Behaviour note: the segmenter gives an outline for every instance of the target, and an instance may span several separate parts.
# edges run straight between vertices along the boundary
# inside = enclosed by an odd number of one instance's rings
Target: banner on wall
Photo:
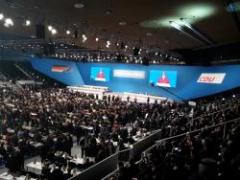
[[[116,69],[114,70],[113,71],[113,77],[124,78],[140,79],[145,79],[145,71],[128,70]]]
[[[53,67],[52,65],[51,71],[54,72],[60,73],[65,72],[66,72],[70,71],[71,67],[63,65],[54,65]]]
[[[222,82],[223,82],[226,75],[226,73],[202,73],[199,77],[197,81],[199,83],[214,84],[222,84]]]
[[[91,80],[103,82],[108,82],[110,79],[110,69],[108,68],[96,67],[92,67],[91,70]]]
[[[163,71],[154,70],[150,71],[150,83],[152,83],[156,86],[163,87],[175,88],[176,86],[177,76],[177,72],[175,71]]]

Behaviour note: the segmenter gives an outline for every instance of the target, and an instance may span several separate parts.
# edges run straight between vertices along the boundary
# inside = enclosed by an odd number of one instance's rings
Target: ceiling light
[[[5,18],[5,23],[6,23],[13,26],[14,24],[11,18],[7,18],[6,20]]]
[[[30,26],[31,25],[31,21],[30,20],[26,20],[25,24],[26,26]]]
[[[111,9],[109,9],[105,11],[106,16],[107,15],[111,15],[113,13]]]
[[[78,3],[74,4],[74,7],[78,9],[84,8],[85,6],[85,5],[81,3]]]
[[[0,20],[3,20],[4,19],[4,15],[2,14],[0,14]]]
[[[52,35],[53,35],[57,34],[57,30],[56,29],[52,29],[51,31]]]
[[[10,25],[6,23],[4,23],[4,26],[8,28]]]
[[[95,40],[96,40],[97,43],[99,40],[99,38],[97,36]]]
[[[83,43],[87,41],[87,36],[84,34],[82,34],[82,41]]]
[[[171,26],[182,33],[189,37],[202,43],[203,43],[203,40],[201,39],[199,39],[200,33],[198,33],[198,32],[193,29],[195,28],[190,29],[195,33],[195,35],[192,33],[190,33],[184,29],[183,30],[183,26],[179,24],[174,21],[169,21],[170,26]],[[207,42],[209,43],[210,41],[205,40],[204,43]],[[198,36],[199,37],[196,37],[196,33]],[[166,57],[167,59],[167,55],[166,53]]]
[[[173,21],[169,21],[170,25],[176,29],[180,31],[182,31],[182,27],[180,25]]]
[[[212,42],[208,39],[200,32],[193,27],[192,27],[190,23],[189,23],[183,18],[179,19],[182,20],[180,22],[181,24],[189,29],[204,40],[209,43],[210,43]]]
[[[151,32],[147,32],[146,35],[146,36],[150,36],[148,37],[152,36],[152,33]]]
[[[203,19],[213,15],[217,12],[217,7],[211,3],[190,3],[192,4],[185,5],[181,7],[178,9],[177,10],[173,16],[159,17],[154,19],[146,20],[140,23],[140,26],[147,28],[154,28],[169,27],[169,21],[173,21],[179,23],[180,23],[179,17],[183,17],[188,19],[188,22],[192,24],[202,20]]]
[[[69,31],[68,29],[66,32],[67,35],[70,35],[71,33],[70,29]]]
[[[178,13],[180,16],[181,17],[185,17],[190,18],[195,17],[195,20],[198,20],[203,19],[212,15],[216,13],[217,9],[213,4],[209,3],[192,3],[194,4],[189,4],[181,7],[179,8]]]
[[[109,48],[111,44],[112,43],[108,40],[107,42],[106,40],[106,47]]]
[[[128,22],[123,21],[119,22],[120,27],[121,26],[124,26],[128,24],[126,23]]]
[[[187,22],[185,18],[180,18],[179,24],[180,22],[180,24],[185,26],[189,28],[189,29],[193,29],[192,28],[191,24]]]
[[[5,25],[5,27],[9,27],[14,25],[14,23],[11,18],[6,18],[8,19],[5,19],[4,27]]]
[[[170,17],[160,17],[155,19],[149,20],[144,21],[140,23],[141,28],[142,27],[149,28],[154,28],[169,27],[169,21],[173,21],[177,22],[179,19],[180,18],[176,16],[172,16]]]
[[[50,30],[51,32],[53,28],[50,24],[48,27],[49,32]]]

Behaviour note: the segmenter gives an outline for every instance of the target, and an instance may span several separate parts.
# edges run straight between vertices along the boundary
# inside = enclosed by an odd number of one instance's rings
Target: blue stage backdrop
[[[238,87],[240,86],[240,80],[239,76],[240,72],[240,65],[227,65],[206,67],[198,66],[187,66],[165,65],[151,65],[147,66],[132,64],[84,63],[66,61],[54,59],[45,59],[33,58],[31,61],[33,67],[40,72],[67,85],[77,86],[87,84],[85,85],[108,86],[113,92],[128,92],[148,94],[167,97],[176,100],[188,100],[210,95]]]

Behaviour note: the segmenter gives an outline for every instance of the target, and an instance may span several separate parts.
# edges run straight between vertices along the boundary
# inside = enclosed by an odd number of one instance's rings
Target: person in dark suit
[[[82,135],[83,135],[83,131],[81,127],[78,125],[76,125],[73,127],[74,131],[75,136],[76,134],[77,141],[77,145],[82,145],[80,143]]]
[[[50,180],[64,180],[64,178],[63,173],[59,167],[60,166],[56,166],[54,170],[52,172],[50,178]]]
[[[47,178],[48,180],[50,177],[50,169],[48,164],[45,160],[43,163],[42,169],[42,173],[43,177]]]
[[[73,140],[71,135],[67,135],[67,143],[66,144],[67,152],[71,157],[71,150],[73,146]]]

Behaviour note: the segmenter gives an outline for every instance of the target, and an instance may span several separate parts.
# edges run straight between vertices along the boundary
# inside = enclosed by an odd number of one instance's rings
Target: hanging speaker
[[[74,38],[78,38],[78,31],[76,29],[74,32]]]
[[[124,49],[125,48],[125,44],[122,42],[120,46],[121,49]]]
[[[54,55],[55,53],[55,48],[54,44],[51,43],[47,43],[43,45],[43,51],[44,55],[48,56],[49,55]]]
[[[39,39],[45,39],[45,26],[42,24],[37,24],[36,27],[36,38]]]

